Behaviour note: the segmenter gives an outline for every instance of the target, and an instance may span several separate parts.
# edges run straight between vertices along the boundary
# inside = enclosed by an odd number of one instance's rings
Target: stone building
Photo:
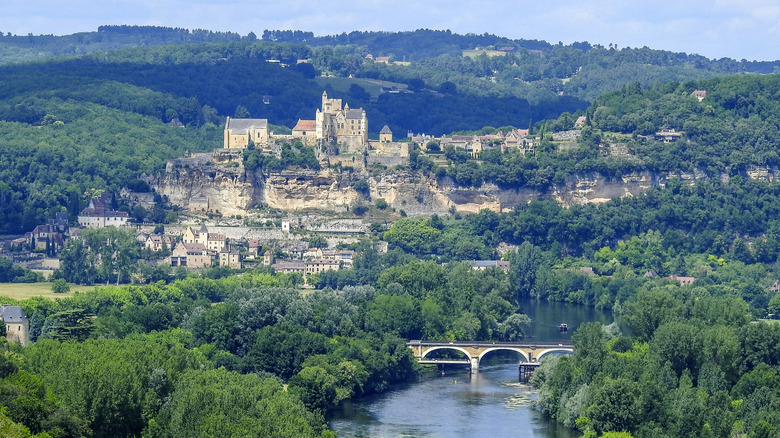
[[[393,134],[388,125],[385,125],[379,133],[379,141],[382,142],[392,142],[393,140]]]
[[[108,226],[120,227],[126,225],[129,220],[129,216],[127,212],[114,211],[108,208],[105,203],[97,199],[91,199],[88,207],[82,210],[78,216],[78,220],[79,226],[87,228],[102,228]]]
[[[216,257],[216,251],[208,250],[203,244],[197,243],[178,243],[172,252],[170,257],[171,267],[204,268],[212,267],[212,259]]]
[[[315,117],[317,139],[320,141],[333,142],[350,150],[354,149],[361,151],[368,141],[368,124],[365,110],[361,108],[357,109],[350,109],[348,104],[342,107],[342,99],[329,99],[325,90],[322,96],[322,108],[317,110]]]
[[[304,120],[300,119],[296,125],[292,130],[292,135],[293,139],[299,139],[305,146],[315,146],[318,140],[317,133],[316,120]]]
[[[27,346],[29,342],[29,322],[23,310],[20,306],[12,305],[0,305],[0,320],[2,320],[5,325],[6,331],[6,338],[8,342],[18,342],[23,346]]]
[[[187,227],[182,236],[182,243],[198,243],[203,245],[206,249],[214,251],[221,251],[227,245],[227,239],[225,235],[220,233],[210,233],[205,225],[202,225],[198,230],[191,227]]]
[[[268,143],[270,136],[267,119],[244,119],[227,117],[224,133],[223,145],[224,149],[247,148],[251,142],[254,144]]]

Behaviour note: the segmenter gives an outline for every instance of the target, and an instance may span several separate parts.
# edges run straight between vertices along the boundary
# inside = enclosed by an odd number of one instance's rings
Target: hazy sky
[[[621,47],[643,47],[699,54],[711,58],[729,57],[739,60],[780,60],[780,0],[657,0],[653,1],[607,0],[512,1],[432,0],[401,1],[389,0],[273,0],[0,0],[0,31],[16,34],[67,34],[96,30],[100,24],[154,25],[235,32],[245,36],[250,30],[261,36],[263,29],[289,29],[313,31],[318,36],[358,30],[402,31],[422,28],[450,30],[457,33],[490,33],[511,38],[540,39],[553,43],[583,41],[606,46],[613,43]]]

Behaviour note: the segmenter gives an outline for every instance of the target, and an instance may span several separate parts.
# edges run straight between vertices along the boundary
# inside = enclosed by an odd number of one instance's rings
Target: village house
[[[204,223],[198,230],[188,226],[182,236],[182,242],[187,243],[201,243],[206,249],[218,252],[222,250],[226,246],[227,242],[226,236],[224,234],[216,233],[210,233]]]
[[[501,260],[471,260],[469,261],[465,261],[463,262],[469,265],[475,270],[485,270],[492,267],[496,267],[501,269],[506,272],[510,269],[510,262]]]
[[[135,192],[125,187],[120,190],[119,195],[120,197],[126,199],[131,206],[140,205],[146,208],[150,208],[155,207],[156,203],[154,199],[154,193],[150,192]]]
[[[355,252],[351,250],[323,250],[322,253],[321,258],[326,259],[333,260],[339,263],[342,268],[351,268],[353,265],[354,256]]]
[[[102,228],[109,226],[121,227],[126,225],[129,220],[129,216],[127,212],[114,211],[106,207],[106,204],[96,199],[92,199],[88,207],[82,210],[78,217],[79,226],[86,228]]]
[[[304,261],[305,271],[305,275],[318,274],[325,271],[334,270],[340,270],[340,264],[338,261],[334,260],[320,258],[318,259],[313,259]]]
[[[248,248],[245,254],[245,259],[254,259],[259,257],[259,253],[262,246],[259,240],[255,239],[251,239],[247,241],[248,245]]]
[[[29,342],[29,322],[21,306],[13,305],[0,305],[0,319],[5,324],[6,332],[6,338],[9,343],[12,342],[18,343],[23,346],[27,346]]]
[[[144,243],[145,248],[155,252],[159,252],[165,250],[170,250],[173,246],[173,241],[172,237],[153,234],[148,236]]]
[[[171,254],[170,259],[170,263],[172,267],[202,268],[207,268],[212,266],[213,260],[217,255],[216,251],[208,250],[202,243],[187,243],[181,242],[176,245]]]
[[[219,266],[226,266],[233,269],[242,269],[242,262],[240,252],[236,249],[230,249],[226,247],[219,251]]]
[[[298,260],[281,260],[271,265],[275,272],[287,274],[292,273],[298,273],[305,274],[306,267],[305,262]]]
[[[64,245],[64,233],[58,230],[60,229],[54,225],[51,222],[45,225],[39,225],[31,232],[24,233],[24,245],[34,251],[50,251],[55,252],[60,250]]]

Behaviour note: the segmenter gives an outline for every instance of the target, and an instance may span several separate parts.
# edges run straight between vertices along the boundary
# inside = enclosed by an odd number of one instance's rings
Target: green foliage
[[[326,430],[324,420],[321,416],[307,411],[300,401],[284,390],[277,380],[270,378],[261,378],[251,374],[240,374],[222,369],[204,371],[192,370],[182,376],[159,415],[149,423],[143,435],[158,438],[183,436],[198,437],[224,436],[229,437],[263,436],[286,437],[332,437]]]
[[[57,293],[66,293],[70,291],[70,287],[65,279],[55,279],[52,283],[51,290],[52,288],[52,292]]]
[[[67,281],[82,284],[92,284],[96,282],[128,282],[136,262],[140,257],[140,251],[135,239],[135,234],[133,230],[113,227],[105,227],[96,229],[85,229],[80,239],[69,239],[60,256],[61,262],[60,275]]]

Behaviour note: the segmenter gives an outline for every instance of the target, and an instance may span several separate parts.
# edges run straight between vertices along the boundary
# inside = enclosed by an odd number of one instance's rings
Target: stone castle
[[[362,151],[368,143],[368,123],[365,110],[361,108],[351,109],[348,104],[342,106],[342,100],[328,98],[327,92],[323,92],[321,109],[317,109],[314,120],[300,120],[292,130],[292,135],[279,135],[269,132],[268,119],[245,119],[228,117],[225,125],[223,145],[224,149],[243,149],[253,144],[264,149],[270,149],[269,143],[277,139],[289,140],[297,139],[307,146],[313,146],[319,144],[330,144],[337,145],[341,150]]]

